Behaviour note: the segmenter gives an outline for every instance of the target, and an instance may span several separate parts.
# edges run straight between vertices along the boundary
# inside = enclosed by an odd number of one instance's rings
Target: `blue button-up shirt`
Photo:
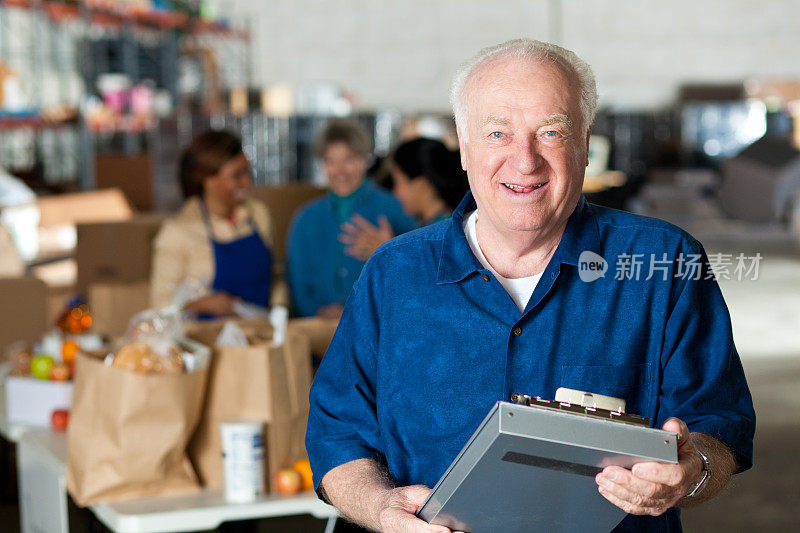
[[[389,241],[372,256],[354,287],[338,329],[315,378],[311,393],[311,409],[306,441],[316,487],[326,472],[339,465],[362,457],[383,461],[398,485],[434,485],[497,400],[508,400],[512,392],[553,399],[558,386],[625,398],[627,412],[649,417],[657,428],[672,416],[685,420],[691,431],[707,433],[728,445],[736,454],[740,470],[750,468],[755,421],[752,401],[733,341],[729,314],[716,281],[709,276],[705,251],[694,238],[671,224],[586,203],[583,197],[571,216],[561,240],[525,310],[521,313],[500,283],[474,257],[463,231],[463,216],[476,207],[469,193],[451,218]],[[680,531],[679,510],[673,509],[660,517],[627,516],[619,530]],[[608,261],[605,277],[580,276],[579,257],[588,250]],[[637,280],[634,269],[616,269],[623,263],[643,263]],[[699,257],[703,268],[696,273],[686,267]]]

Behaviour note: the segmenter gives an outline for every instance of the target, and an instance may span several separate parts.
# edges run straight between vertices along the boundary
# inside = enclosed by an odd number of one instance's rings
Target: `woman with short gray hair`
[[[321,162],[327,178],[330,193],[303,206],[294,217],[290,230],[288,248],[288,276],[295,313],[301,316],[318,316],[338,318],[365,261],[362,254],[345,252],[355,252],[342,231],[343,227],[370,224],[385,228],[395,235],[414,229],[414,222],[403,213],[401,205],[390,193],[375,186],[366,175],[371,158],[372,142],[365,128],[354,120],[336,119],[328,122],[314,143],[314,152]]]

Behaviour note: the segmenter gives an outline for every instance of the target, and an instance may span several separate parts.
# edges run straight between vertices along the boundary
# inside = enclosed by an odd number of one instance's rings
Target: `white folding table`
[[[320,501],[312,491],[293,496],[268,495],[250,503],[228,503],[220,489],[204,489],[196,493],[181,495],[140,498],[90,506],[91,512],[107,527],[116,533],[164,533],[172,531],[200,531],[213,529],[228,521],[308,514],[320,519],[327,519],[325,533],[332,533],[338,515],[336,509]],[[22,433],[17,442],[21,522],[23,533],[42,531],[68,533],[66,477],[66,434],[45,429],[29,429]]]

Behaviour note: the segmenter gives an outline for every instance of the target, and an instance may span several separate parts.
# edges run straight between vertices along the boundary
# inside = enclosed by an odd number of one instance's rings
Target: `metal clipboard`
[[[649,427],[649,420],[622,412],[546,400],[514,394],[511,402],[497,402],[434,488],[417,513],[424,521],[471,533],[497,532],[519,533],[537,530],[551,532],[609,532],[627,515],[608,501],[598,492],[594,478],[605,466],[616,465],[628,468],[639,462],[650,461],[677,464],[677,434]]]

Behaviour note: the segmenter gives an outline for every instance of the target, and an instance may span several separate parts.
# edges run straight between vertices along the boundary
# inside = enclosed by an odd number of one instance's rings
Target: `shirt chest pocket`
[[[646,409],[649,404],[652,374],[650,364],[641,364],[639,365],[563,365],[560,386],[572,389],[620,398],[626,400],[626,412],[643,416],[647,416]]]

